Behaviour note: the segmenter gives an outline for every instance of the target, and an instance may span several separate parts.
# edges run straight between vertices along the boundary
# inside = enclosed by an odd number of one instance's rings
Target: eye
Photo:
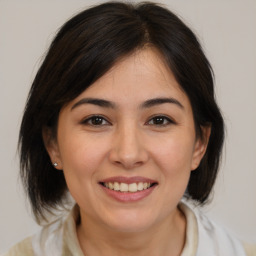
[[[97,115],[93,115],[95,116],[92,116],[88,118],[87,118],[81,122],[82,124],[94,126],[102,126],[111,124],[103,117],[98,115]]]
[[[147,123],[148,125],[163,126],[168,126],[166,125],[172,124],[175,122],[169,118],[165,116],[154,116],[154,117],[150,119]]]

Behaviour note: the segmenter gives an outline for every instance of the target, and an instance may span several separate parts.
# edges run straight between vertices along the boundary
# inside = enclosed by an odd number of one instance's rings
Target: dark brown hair
[[[224,137],[224,126],[222,117],[214,97],[213,73],[210,65],[194,33],[173,13],[160,5],[148,2],[134,4],[119,2],[108,2],[83,11],[66,22],[56,35],[34,80],[29,94],[21,126],[19,139],[21,176],[30,200],[34,214],[38,217],[43,217],[45,210],[49,210],[61,204],[66,195],[67,188],[63,172],[57,170],[53,167],[44,145],[42,135],[42,127],[49,127],[54,133],[57,125],[59,112],[63,106],[75,98],[110,69],[119,59],[147,45],[154,47],[159,51],[183,90],[189,98],[192,106],[197,134],[201,136],[201,127],[211,125],[211,135],[206,153],[197,169],[192,172],[186,192],[186,196],[202,203],[206,201],[212,189],[217,174]]]

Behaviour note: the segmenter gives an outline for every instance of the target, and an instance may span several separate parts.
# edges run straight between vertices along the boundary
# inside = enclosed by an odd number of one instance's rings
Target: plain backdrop
[[[199,38],[215,72],[216,80],[216,96],[225,118],[227,133],[223,160],[215,188],[212,202],[203,209],[209,216],[241,237],[248,240],[256,240],[256,95],[256,0],[170,0],[168,1],[158,1],[164,4],[180,16],[193,30]],[[16,242],[33,233],[39,228],[34,222],[18,176],[19,170],[18,164],[17,145],[18,132],[24,106],[29,88],[45,52],[57,30],[66,20],[81,10],[100,1],[58,0],[16,0],[0,0],[0,143],[0,254]]]

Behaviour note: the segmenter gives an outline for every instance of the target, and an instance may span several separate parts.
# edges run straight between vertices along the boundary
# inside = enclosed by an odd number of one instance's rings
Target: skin
[[[52,161],[58,163],[57,169],[63,169],[69,190],[80,208],[81,222],[77,227],[78,238],[84,254],[88,256],[93,255],[155,255],[180,255],[185,242],[186,219],[177,206],[184,193],[188,183],[191,171],[197,168],[205,152],[210,132],[210,128],[202,127],[204,140],[196,137],[191,105],[187,96],[182,90],[158,52],[153,48],[146,48],[130,55],[117,62],[114,67],[60,111],[56,141],[52,139],[48,132],[44,133],[45,144]],[[131,177],[138,176],[149,178],[158,182],[151,194],[141,200],[133,202],[120,202],[107,195],[98,181],[115,176]],[[92,98],[103,99],[112,103],[111,107],[82,102],[86,98]],[[145,101],[156,98],[171,98],[173,102],[157,103],[145,106]],[[97,123],[95,118],[90,119],[92,115],[100,116]]]

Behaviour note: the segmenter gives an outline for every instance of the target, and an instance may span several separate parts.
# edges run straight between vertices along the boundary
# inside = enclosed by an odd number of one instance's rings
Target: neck
[[[174,214],[166,218],[149,229],[138,232],[120,232],[106,228],[87,217],[85,222],[82,216],[81,218],[81,222],[77,227],[77,232],[80,245],[85,256],[99,256],[116,255],[129,256],[133,255],[140,256],[153,256],[157,255],[166,256],[177,256],[181,254],[185,242],[186,224],[186,219],[182,212],[177,208]]]

